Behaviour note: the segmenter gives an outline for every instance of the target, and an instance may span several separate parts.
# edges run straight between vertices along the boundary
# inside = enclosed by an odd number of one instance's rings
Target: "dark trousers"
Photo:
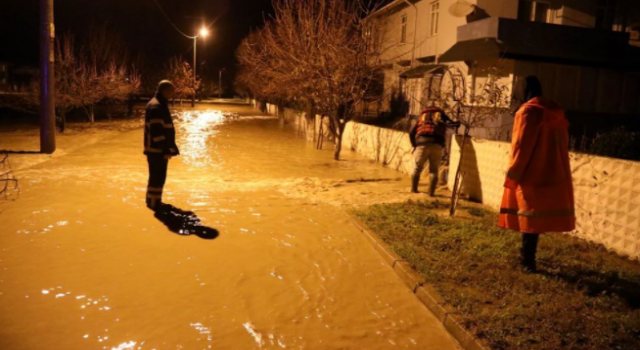
[[[523,233],[522,238],[521,258],[521,262],[523,265],[531,270],[536,270],[536,256],[539,234]]]
[[[160,204],[162,200],[163,188],[167,177],[168,159],[165,159],[163,155],[148,155],[147,158],[149,170],[149,174],[146,201],[148,207],[153,208]]]

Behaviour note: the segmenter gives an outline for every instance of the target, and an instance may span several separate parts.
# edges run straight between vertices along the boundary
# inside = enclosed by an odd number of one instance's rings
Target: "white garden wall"
[[[640,258],[640,163],[580,154],[570,153],[576,204],[577,230],[570,234],[598,243],[619,253],[636,259]],[[473,199],[498,209],[501,201],[510,148],[509,143],[474,139],[467,143],[461,169],[464,173],[463,192]],[[460,160],[460,150],[461,136],[452,140],[450,167],[449,188],[453,187],[455,170]]]
[[[346,126],[343,138],[343,150],[350,150],[355,151],[383,165],[397,170],[408,175],[412,172],[414,165],[413,157],[411,153],[412,147],[408,134],[404,132],[353,122],[349,122]]]
[[[306,118],[306,113],[286,107],[279,107],[278,105],[267,103],[266,106],[266,113],[272,115],[280,117],[283,122],[295,125],[297,133],[306,137],[310,141],[317,141],[318,136],[320,133],[320,127],[322,122],[323,142],[327,142],[333,144],[333,137],[330,132],[329,127],[329,120],[326,118],[322,119],[320,115],[316,115],[311,119],[312,123],[309,123],[309,119]],[[259,108],[261,103],[257,100],[251,100],[251,103],[254,108]]]
[[[577,230],[571,234],[598,243],[620,254],[640,260],[640,163],[587,155],[571,153],[571,166],[573,172],[577,222]],[[462,191],[472,199],[483,203],[495,209],[499,209],[510,149],[509,143],[476,139],[470,139],[466,146],[462,169],[464,175]],[[357,152],[370,159],[409,175],[413,169],[412,147],[407,133],[353,122],[349,122],[346,127],[343,142],[343,151],[349,150]],[[456,168],[460,161],[460,149],[461,137],[453,137],[451,144],[451,154],[448,186],[452,188]],[[285,109],[284,119],[295,124],[300,132],[306,132],[309,128],[303,113]],[[277,107],[269,105],[270,113],[277,114]],[[317,131],[320,119],[317,115],[315,127]]]

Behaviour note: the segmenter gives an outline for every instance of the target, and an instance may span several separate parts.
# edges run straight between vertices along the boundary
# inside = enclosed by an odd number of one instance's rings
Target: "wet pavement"
[[[14,155],[21,192],[15,201],[0,201],[0,349],[396,349],[453,349],[457,346],[431,313],[415,298],[364,239],[340,207],[353,204],[366,204],[381,198],[408,197],[408,181],[398,174],[345,151],[343,162],[332,161],[332,150],[318,151],[286,126],[249,108],[212,106],[209,110],[182,113],[177,124],[178,142],[183,156],[170,161],[164,200],[178,211],[192,212],[199,225],[218,231],[214,240],[176,234],[144,205],[147,169],[142,150],[142,128],[95,136],[81,146],[67,147],[61,155],[35,162]],[[0,133],[0,150],[21,145],[17,137]]]

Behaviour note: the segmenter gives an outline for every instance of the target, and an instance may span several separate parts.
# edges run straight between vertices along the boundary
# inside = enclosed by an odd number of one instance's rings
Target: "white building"
[[[381,23],[378,40],[383,52],[385,96],[379,106],[379,112],[390,111],[392,97],[401,91],[410,104],[409,113],[416,116],[422,107],[428,103],[429,84],[441,77],[442,65],[454,64],[464,69],[468,81],[482,80],[487,68],[499,66],[505,83],[511,87],[517,79],[530,75],[537,75],[542,82],[545,95],[561,104],[566,110],[575,130],[595,120],[609,121],[613,119],[640,123],[640,51],[637,31],[640,27],[640,1],[632,0],[395,0],[371,15]],[[504,115],[486,129],[477,131],[477,137],[503,138],[498,129],[508,130],[512,121],[512,116]]]

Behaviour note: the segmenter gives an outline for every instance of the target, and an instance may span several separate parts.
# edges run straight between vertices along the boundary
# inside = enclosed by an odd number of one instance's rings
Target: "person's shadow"
[[[219,235],[218,230],[202,225],[200,220],[195,213],[189,211],[185,211],[169,204],[162,203],[158,209],[155,212],[154,216],[161,222],[166,225],[169,230],[180,235],[195,235],[203,239],[216,239]]]

